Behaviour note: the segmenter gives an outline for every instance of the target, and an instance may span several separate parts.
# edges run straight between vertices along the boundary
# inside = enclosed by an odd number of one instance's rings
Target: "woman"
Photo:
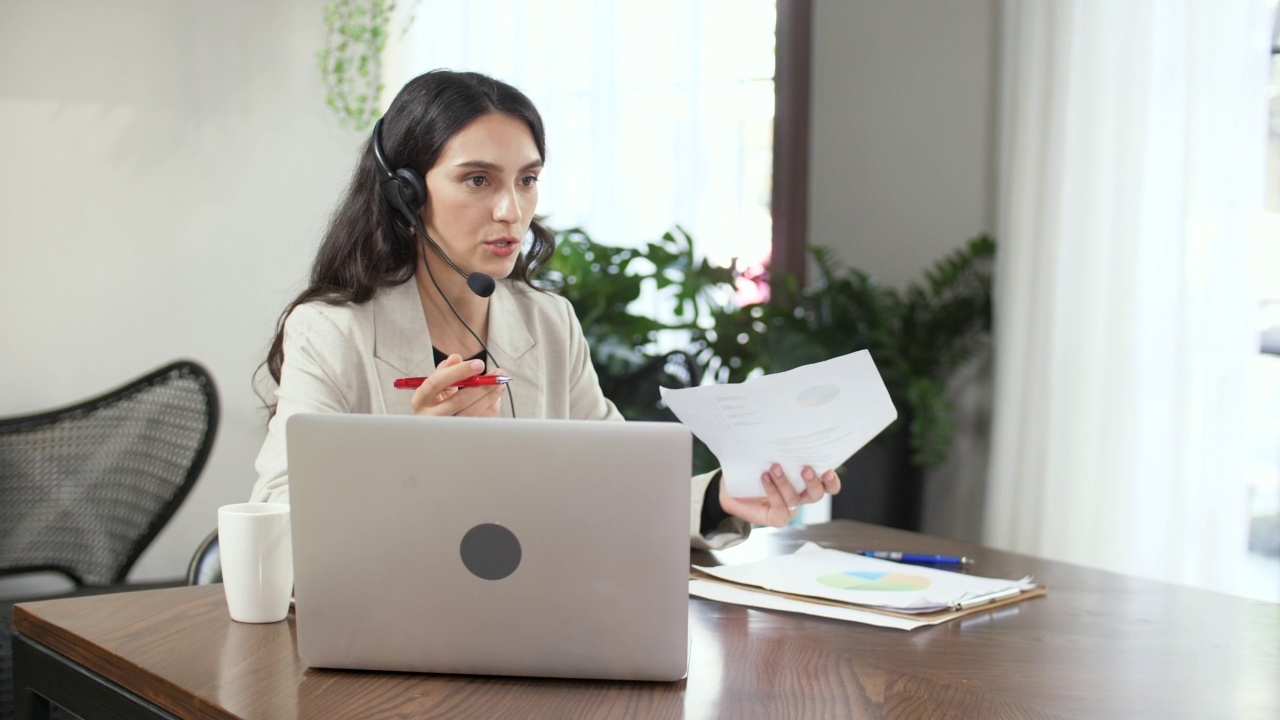
[[[326,412],[622,420],[620,413],[602,394],[579,323],[566,299],[534,288],[531,280],[554,252],[554,237],[534,219],[545,149],[542,120],[531,102],[515,88],[480,74],[433,71],[413,79],[400,91],[365,147],[345,198],[331,222],[315,262],[308,287],[283,311],[265,364],[278,389],[267,436],[258,458],[254,500],[288,501],[285,423],[298,412]],[[839,491],[840,480],[830,469],[821,475],[804,468],[805,491],[797,492],[776,464],[762,473],[764,498],[734,498],[725,492],[715,471],[692,479],[691,543],[697,547],[723,547],[745,537],[751,523],[781,526],[793,519],[798,506]],[[459,389],[452,384],[475,375],[510,375],[511,382]],[[430,376],[414,391],[392,387],[397,377]]]

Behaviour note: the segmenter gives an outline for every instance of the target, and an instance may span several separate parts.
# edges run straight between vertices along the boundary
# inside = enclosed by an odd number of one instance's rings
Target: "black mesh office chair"
[[[66,408],[34,415],[0,419],[0,576],[48,570],[65,576],[83,593],[122,584],[138,557],[172,516],[197,479],[209,455],[217,427],[219,406],[215,386],[207,371],[196,363],[180,360],[103,395]],[[0,718],[10,715],[12,705],[11,599],[0,602]]]
[[[215,529],[199,545],[189,564],[187,574],[187,585],[200,585],[222,583],[222,577],[220,558],[220,548],[217,530]]]

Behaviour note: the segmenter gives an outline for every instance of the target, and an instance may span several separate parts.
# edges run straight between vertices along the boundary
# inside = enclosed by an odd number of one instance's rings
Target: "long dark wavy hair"
[[[391,207],[381,192],[382,175],[372,154],[372,135],[364,145],[346,195],[332,217],[311,271],[309,284],[282,312],[276,325],[274,338],[264,364],[278,386],[284,361],[283,328],[288,315],[300,304],[315,301],[337,304],[368,302],[379,289],[401,284],[414,276],[419,252],[413,229]],[[545,136],[541,117],[532,102],[515,87],[479,73],[434,70],[414,78],[401,89],[384,116],[380,139],[386,160],[392,168],[411,168],[422,178],[435,165],[447,141],[477,117],[495,111],[523,120],[529,127],[541,158],[546,159]],[[511,276],[534,287],[533,279],[555,251],[555,237],[535,220],[531,221],[532,245],[518,257]]]

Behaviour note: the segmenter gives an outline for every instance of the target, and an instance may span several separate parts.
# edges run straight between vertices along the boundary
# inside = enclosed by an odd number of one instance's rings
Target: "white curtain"
[[[984,537],[991,545],[1116,571],[1233,591],[1247,546],[1245,474],[1250,363],[1258,342],[1248,281],[1246,227],[1263,208],[1271,1],[1256,0],[1004,0],[1002,21],[1001,134],[993,437]]]

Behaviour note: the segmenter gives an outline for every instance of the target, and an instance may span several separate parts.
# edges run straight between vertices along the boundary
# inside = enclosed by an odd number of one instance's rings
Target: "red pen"
[[[466,378],[453,384],[453,387],[463,388],[506,384],[511,381],[511,377],[506,375],[482,375]],[[409,377],[407,378],[399,378],[394,381],[394,387],[400,389],[414,389],[422,385],[429,378],[425,377]]]

